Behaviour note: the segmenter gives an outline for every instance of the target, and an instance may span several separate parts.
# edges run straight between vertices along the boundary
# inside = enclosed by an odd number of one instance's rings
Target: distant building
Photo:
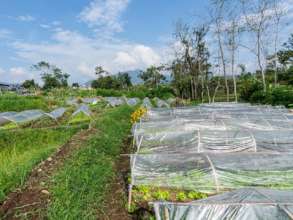
[[[8,91],[10,86],[9,84],[0,82],[0,90],[4,91]]]
[[[12,84],[0,82],[0,90],[3,91],[13,91],[20,92],[24,89],[23,88],[20,84]]]

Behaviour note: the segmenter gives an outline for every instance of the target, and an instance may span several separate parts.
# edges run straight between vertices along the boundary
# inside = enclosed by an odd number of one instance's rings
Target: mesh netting
[[[277,219],[288,220],[292,219],[293,213],[293,192],[291,191],[261,189],[242,189],[214,196],[186,204],[162,202],[155,202],[154,207],[157,220],[174,220],[181,219],[192,220],[196,219],[201,220],[212,220],[233,219],[237,220],[248,219],[260,219],[273,220]]]

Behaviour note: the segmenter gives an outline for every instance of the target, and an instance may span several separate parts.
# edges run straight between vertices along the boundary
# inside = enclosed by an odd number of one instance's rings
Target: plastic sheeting
[[[84,113],[86,115],[90,117],[91,113],[90,109],[88,108],[90,107],[84,104],[80,105],[77,109],[72,115],[73,116],[74,116],[80,113]]]
[[[2,112],[4,113],[0,113],[0,126],[9,122],[9,121],[6,117],[12,116],[18,113],[14,112]]]
[[[7,116],[5,116],[5,120],[6,119],[11,122],[18,123],[24,123],[39,119],[40,118],[44,115],[44,112],[41,110],[28,110],[15,114]]]
[[[157,202],[154,203],[154,208],[157,220],[212,220],[221,220],[225,219],[236,220],[276,220],[274,219],[283,220],[289,220],[293,218],[293,191],[261,189],[251,189],[241,189],[219,195],[209,197],[209,198],[200,200],[185,204],[181,203]]]
[[[217,131],[209,130],[200,130],[196,131],[183,131],[175,132],[177,131],[152,133],[137,135],[135,141],[136,147],[140,149],[139,153],[166,153],[164,154],[173,153],[199,153],[203,152],[212,153],[250,152],[281,153],[293,153],[293,131],[287,130],[280,132],[279,130],[267,131],[254,131],[252,132],[248,130],[229,130],[225,131],[215,130]]]
[[[167,102],[156,97],[155,99],[154,97],[154,100],[158,108],[170,108],[170,106]]]
[[[132,185],[148,185],[196,190],[209,193],[216,193],[248,186],[259,187],[280,187],[293,189],[293,121],[285,117],[283,120],[269,119],[269,115],[284,115],[289,114],[288,110],[280,107],[260,106],[253,106],[246,104],[216,104],[212,105],[203,105],[195,107],[168,109],[152,109],[148,112],[150,120],[137,123],[134,127],[133,131],[136,154],[132,155],[131,165],[132,171]],[[210,119],[211,115],[216,113],[222,116],[235,114],[258,115],[259,118],[237,118]],[[169,115],[177,115],[171,121]],[[176,117],[180,115],[193,117]],[[201,119],[204,114],[207,118]],[[267,120],[263,115],[267,115]]]
[[[56,109],[49,113],[45,113],[46,115],[55,120],[56,120],[64,115],[64,114],[66,110],[65,108],[59,108],[57,109]]]
[[[126,99],[126,103],[130,106],[136,106],[140,101],[140,99],[136,98],[128,98],[130,99]]]
[[[82,102],[86,104],[93,104],[94,105],[98,103],[100,99],[98,98],[82,98]]]
[[[117,97],[105,97],[106,103],[107,101],[109,105],[113,107],[114,107],[125,104],[125,100],[124,102],[123,98]]]
[[[131,157],[132,171],[132,185],[146,185],[158,187],[179,188],[189,190],[194,190],[211,194],[222,192],[245,187],[263,187],[289,189],[293,189],[293,154],[282,154],[248,153],[210,154],[198,153],[196,154],[188,153],[186,154],[136,154]]]
[[[149,98],[147,97],[143,99],[143,101],[142,106],[149,109],[153,107],[153,106]]]

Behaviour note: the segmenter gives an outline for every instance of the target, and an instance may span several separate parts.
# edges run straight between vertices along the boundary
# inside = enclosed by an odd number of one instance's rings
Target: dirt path
[[[97,219],[110,220],[131,220],[136,219],[127,212],[128,188],[128,175],[130,171],[130,165],[129,157],[121,156],[117,161],[115,167],[116,171],[116,175],[111,186],[111,190],[108,193],[107,200],[104,204],[103,210],[99,210],[98,213]],[[130,145],[131,141],[132,140],[128,139],[124,141],[122,153],[129,153]]]
[[[6,200],[0,206],[0,219],[43,219],[45,218],[44,214],[46,211],[47,206],[50,201],[50,192],[48,192],[47,187],[50,183],[51,176],[63,165],[66,158],[70,157],[74,151],[83,146],[90,137],[98,131],[91,129],[81,131],[74,135],[69,142],[64,145],[53,155],[35,167],[32,171],[24,187],[23,188],[9,194]]]

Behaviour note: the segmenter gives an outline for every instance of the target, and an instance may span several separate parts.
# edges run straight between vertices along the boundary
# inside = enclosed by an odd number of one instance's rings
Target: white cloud
[[[1,82],[16,83],[22,83],[24,80],[29,79],[37,79],[39,78],[37,73],[35,73],[31,72],[24,67],[13,67],[6,69],[0,68],[0,76]]]
[[[26,73],[25,69],[22,67],[13,67],[9,69],[9,73],[13,76],[17,77],[25,75]]]
[[[56,65],[60,67],[71,75],[71,81],[80,81],[84,82],[95,77],[94,68],[97,65],[102,65],[104,68],[112,73],[116,73],[119,71],[125,71],[135,69],[142,69],[154,64],[158,64],[162,61],[160,48],[154,49],[145,45],[137,44],[124,41],[114,40],[107,40],[99,38],[89,38],[77,32],[61,29],[57,29],[52,36],[52,43],[37,43],[15,42],[13,45],[19,58],[26,61],[31,64],[44,60]]]
[[[9,38],[11,34],[11,31],[10,31],[6,29],[0,29],[0,39],[3,38]]]
[[[25,22],[30,22],[35,20],[35,18],[33,16],[29,15],[22,15],[15,18],[17,19],[17,20]]]
[[[99,28],[103,28],[111,32],[121,32],[123,29],[123,25],[121,21],[120,22],[121,16],[122,14],[127,7],[130,1],[131,0],[93,0],[88,6],[83,9],[79,16],[80,19],[91,27]]]
[[[52,27],[51,26],[47,24],[40,24],[40,27],[44,29],[48,29]]]

